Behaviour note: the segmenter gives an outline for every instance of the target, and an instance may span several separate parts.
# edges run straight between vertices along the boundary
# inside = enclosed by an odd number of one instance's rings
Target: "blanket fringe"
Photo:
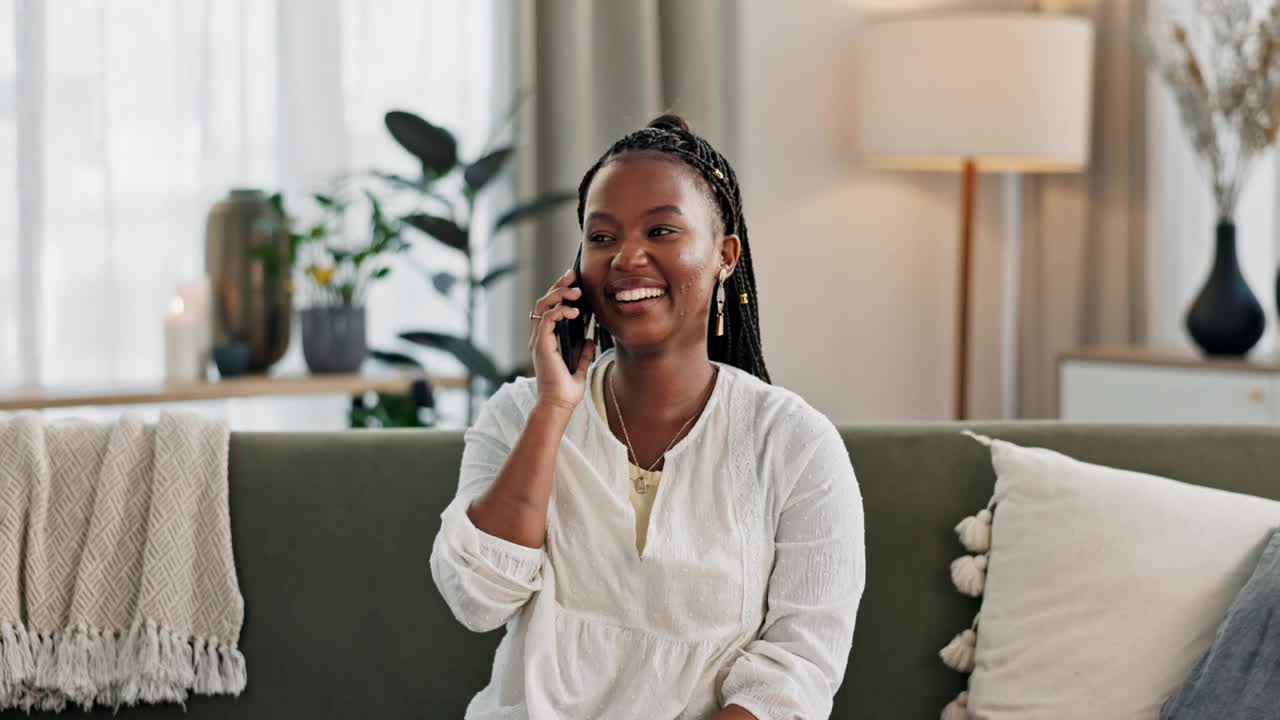
[[[15,704],[21,690],[30,678],[33,666],[33,661],[30,650],[30,642],[25,629],[20,625],[16,626],[8,622],[0,623],[0,707],[9,707]]]
[[[151,620],[135,623],[120,639],[114,632],[81,623],[53,633],[29,631],[20,623],[0,622],[0,709],[62,711],[70,703],[89,711],[95,704],[116,707],[140,703],[185,702],[189,693],[239,695],[246,685],[245,661],[241,652],[214,637],[204,638],[183,636]]]
[[[56,645],[55,659],[56,686],[70,702],[77,704],[88,711],[92,706],[93,700],[97,693],[91,668],[94,664],[102,662],[101,631],[91,631],[83,624],[79,624],[75,628],[63,633],[61,642]]]
[[[31,637],[35,638],[33,645],[33,653],[35,657],[35,683],[37,687],[46,688],[56,687],[57,681],[57,672],[53,633],[36,633]]]

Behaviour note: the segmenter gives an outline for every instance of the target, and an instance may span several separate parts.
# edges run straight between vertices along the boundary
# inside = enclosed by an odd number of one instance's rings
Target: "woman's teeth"
[[[659,288],[638,288],[620,291],[615,294],[614,299],[618,302],[632,302],[645,299],[664,296],[666,291]]]

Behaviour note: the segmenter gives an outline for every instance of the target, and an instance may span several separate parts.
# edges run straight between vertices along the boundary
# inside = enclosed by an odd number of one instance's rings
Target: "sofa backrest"
[[[124,711],[145,718],[236,718],[244,720],[358,717],[395,718],[461,718],[469,698],[486,683],[501,631],[475,636],[455,621],[432,584],[427,561],[441,511],[454,494],[462,444],[459,432],[383,431],[328,434],[234,434],[231,445],[231,512],[237,568],[247,607],[242,643],[249,671],[248,688],[239,699],[194,697],[183,712],[172,705]],[[942,666],[936,652],[971,621],[979,602],[956,593],[949,580],[948,563],[963,552],[951,528],[987,503],[994,480],[987,450],[959,433],[959,425],[847,428],[843,433],[862,487],[867,525],[868,580],[846,678],[838,694],[834,718],[933,718],[964,686],[964,677]],[[1280,430],[1261,428],[1145,428],[1023,423],[972,426],[974,430],[1019,443],[1054,448],[1083,460],[1154,473],[1230,490],[1280,498]]]
[[[958,424],[936,425],[845,429],[843,433],[861,484],[867,528],[868,578],[845,680],[837,696],[833,718],[932,718],[965,687],[966,677],[942,665],[937,652],[972,622],[980,603],[959,593],[950,582],[949,563],[966,552],[955,537],[954,525],[987,505],[995,480],[988,449],[960,433]],[[1280,499],[1276,470],[1280,465],[1280,428],[1115,426],[1025,422],[965,425],[976,432],[1027,446],[1046,447],[1088,462],[1139,471],[1238,492]]]

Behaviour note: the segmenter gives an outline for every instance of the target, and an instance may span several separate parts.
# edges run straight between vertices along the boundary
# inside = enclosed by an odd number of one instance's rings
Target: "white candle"
[[[192,315],[187,312],[182,295],[176,295],[171,299],[170,309],[165,319],[165,379],[172,382],[190,382],[203,379],[203,369],[200,364],[199,335],[200,330]]]
[[[190,319],[196,339],[195,341],[199,360],[199,379],[204,379],[206,369],[211,359],[213,339],[213,325],[211,287],[209,276],[205,275],[179,286],[178,293],[183,303],[183,314]]]

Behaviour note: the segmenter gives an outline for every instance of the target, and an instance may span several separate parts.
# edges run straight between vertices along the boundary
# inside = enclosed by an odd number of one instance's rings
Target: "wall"
[[[763,343],[775,382],[798,392],[837,423],[947,419],[951,412],[960,196],[958,175],[870,172],[857,166],[851,122],[854,93],[852,60],[858,29],[867,11],[936,8],[960,3],[912,1],[885,3],[811,0],[794,3],[750,2],[741,6],[742,156],[738,160],[760,291]],[[1000,408],[1000,314],[1003,220],[1001,179],[980,179],[974,276],[980,278],[973,302],[971,409],[975,417],[994,417]],[[975,5],[999,10],[996,0]]]

